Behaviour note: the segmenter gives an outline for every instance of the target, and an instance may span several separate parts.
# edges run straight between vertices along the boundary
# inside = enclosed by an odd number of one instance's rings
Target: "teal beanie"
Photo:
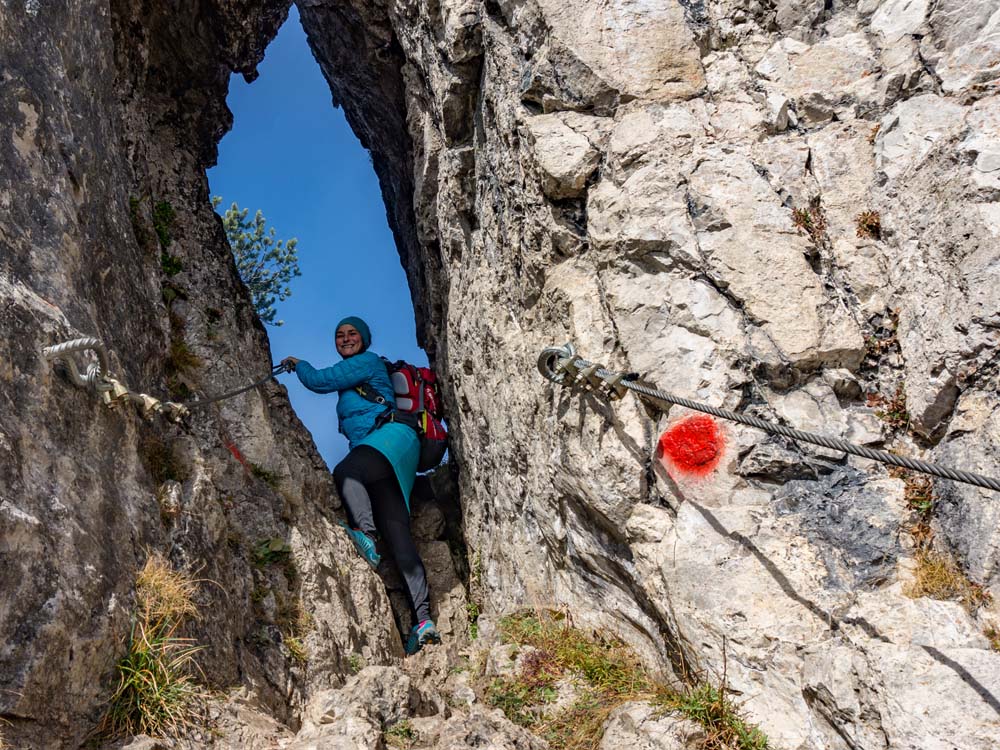
[[[371,342],[371,335],[370,330],[366,322],[361,318],[353,316],[348,316],[340,321],[335,328],[335,331],[345,324],[352,326],[360,333],[364,350],[367,350]]]

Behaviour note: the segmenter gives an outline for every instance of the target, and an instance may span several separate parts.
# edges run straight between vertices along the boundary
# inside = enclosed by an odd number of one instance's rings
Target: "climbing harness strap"
[[[627,389],[651,401],[676,405],[749,426],[759,430],[850,454],[871,460],[1000,492],[1000,481],[970,472],[951,469],[927,462],[857,445],[844,440],[801,431],[735,412],[710,406],[683,398],[637,383],[638,375],[634,373],[617,373],[577,357],[571,343],[561,347],[551,347],[543,350],[537,362],[539,373],[552,382],[563,386],[584,385],[613,399],[622,397]]]
[[[44,348],[43,354],[47,360],[57,360],[64,363],[74,384],[82,388],[89,388],[100,394],[105,404],[112,408],[118,403],[132,402],[141,408],[145,414],[158,413],[177,423],[190,414],[188,410],[198,408],[236,396],[261,385],[283,371],[289,371],[285,365],[273,365],[270,373],[250,385],[216,396],[184,404],[160,400],[147,394],[134,392],[109,374],[107,352],[100,340],[94,337],[84,337]],[[89,364],[82,375],[72,355],[73,353],[91,351],[96,354],[98,362]]]

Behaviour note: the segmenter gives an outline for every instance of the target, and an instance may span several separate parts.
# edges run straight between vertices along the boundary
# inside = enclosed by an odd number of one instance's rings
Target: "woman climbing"
[[[414,482],[419,453],[419,440],[415,430],[404,423],[386,420],[395,405],[394,390],[384,363],[379,356],[368,350],[371,340],[370,328],[361,318],[351,316],[338,323],[335,336],[336,349],[344,361],[318,371],[308,361],[288,356],[281,363],[294,372],[305,387],[317,393],[339,392],[337,411],[340,432],[349,440],[350,452],[334,469],[335,483],[346,507],[350,526],[342,523],[360,555],[375,569],[381,560],[375,548],[380,533],[393,553],[404,579],[414,619],[406,644],[406,652],[413,655],[427,642],[439,643],[440,637],[430,616],[429,597],[425,571],[411,535],[409,519],[409,497]],[[379,394],[381,403],[366,398],[362,392]]]

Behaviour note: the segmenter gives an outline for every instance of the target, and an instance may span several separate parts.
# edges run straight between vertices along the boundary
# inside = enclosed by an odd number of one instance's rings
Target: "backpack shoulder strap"
[[[370,402],[387,406],[393,410],[395,407],[395,401],[391,403],[372,388],[370,388],[368,383],[363,383],[353,388],[357,393]],[[395,366],[384,356],[380,356],[381,361],[385,365],[387,374],[391,385],[391,376]]]

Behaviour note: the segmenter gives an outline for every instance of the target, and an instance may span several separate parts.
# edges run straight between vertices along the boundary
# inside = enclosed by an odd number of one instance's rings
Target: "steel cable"
[[[84,337],[44,348],[42,353],[47,359],[63,361],[66,365],[71,378],[76,385],[83,388],[91,388],[97,393],[114,391],[114,398],[126,397],[145,409],[152,403],[157,410],[165,409],[175,419],[182,418],[186,410],[198,408],[239,395],[263,384],[281,372],[288,370],[282,365],[272,365],[271,371],[267,375],[248,385],[220,395],[184,404],[163,401],[132,391],[112,378],[109,373],[107,352],[102,342],[94,337]],[[90,363],[85,374],[81,374],[70,353],[93,351],[96,355],[100,364]],[[108,397],[108,404],[115,400]]]
[[[577,381],[565,382],[574,370],[587,370],[613,388],[624,388],[647,398],[709,414],[719,418],[743,424],[759,430],[891,465],[964,483],[1000,492],[1000,481],[971,472],[951,469],[927,462],[857,445],[841,439],[811,433],[782,426],[754,417],[692,401],[634,382],[634,377],[611,371],[575,356],[571,346],[544,349],[537,365],[544,377],[557,384],[571,384]]]
[[[236,390],[206,399],[182,404],[185,408],[190,409],[198,408],[216,402],[230,398],[250,390],[263,384],[275,376],[285,370],[284,365],[273,365],[271,372],[255,382]]]

